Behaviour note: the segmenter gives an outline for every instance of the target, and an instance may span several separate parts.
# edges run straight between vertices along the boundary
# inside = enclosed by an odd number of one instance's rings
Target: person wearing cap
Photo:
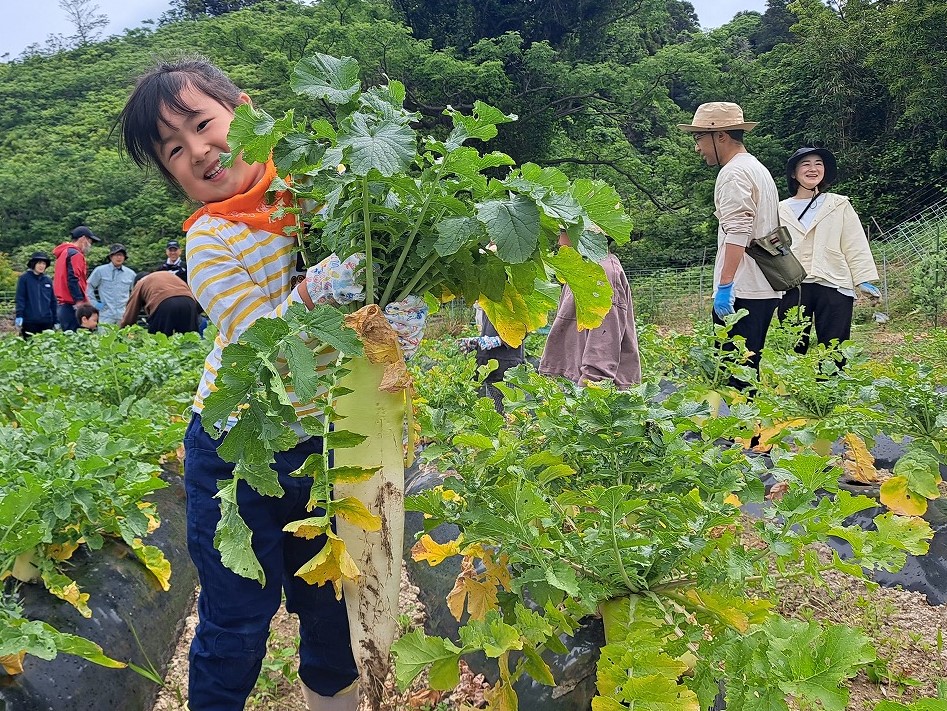
[[[872,281],[878,279],[878,272],[862,225],[848,197],[825,191],[837,179],[837,162],[835,156],[826,148],[802,147],[793,153],[786,164],[786,177],[791,197],[779,203],[779,219],[792,235],[792,251],[808,274],[801,285],[785,294],[778,309],[780,319],[784,318],[792,307],[797,307],[810,320],[794,350],[804,354],[808,349],[813,327],[818,343],[828,346],[834,341],[840,343],[850,339],[856,289],[876,300],[882,295]]]
[[[156,271],[138,277],[119,325],[125,327],[137,323],[140,313],[144,310],[149,332],[170,335],[176,333],[197,332],[199,307],[187,284],[170,271]]]
[[[88,279],[88,299],[93,302],[99,310],[101,323],[118,324],[122,318],[134,284],[136,273],[124,264],[128,252],[122,243],[111,244],[106,263],[95,268]]]
[[[75,307],[87,301],[87,265],[85,257],[92,244],[102,241],[86,226],[78,226],[70,232],[71,240],[58,245],[53,251],[53,255],[56,260],[53,287],[58,306],[57,319],[63,331],[73,331],[80,327],[75,315]]]
[[[743,143],[744,134],[757,126],[757,122],[745,122],[742,107],[732,102],[712,102],[699,105],[691,124],[678,124],[679,129],[691,134],[695,142],[695,149],[709,166],[720,166],[714,189],[715,214],[718,219],[718,245],[714,269],[713,321],[722,325],[724,317],[744,308],[748,313],[730,327],[730,336],[743,336],[748,351],[752,354],[748,364],[758,371],[767,331],[783,293],[772,288],[754,259],[746,253],[746,248],[752,239],[764,236],[778,226],[778,192],[773,178],[765,166],[746,149]],[[731,377],[729,384],[742,390],[750,388],[748,383]],[[735,347],[729,340],[723,347],[728,350]]]
[[[159,266],[157,270],[164,271],[170,271],[186,282],[187,280],[187,271],[186,264],[181,255],[180,243],[176,240],[169,240],[166,246],[166,261]]]
[[[53,282],[45,272],[51,262],[49,256],[43,252],[34,252],[28,262],[27,269],[18,279],[15,300],[15,324],[24,340],[33,334],[54,328],[56,321],[56,300],[53,293]]]

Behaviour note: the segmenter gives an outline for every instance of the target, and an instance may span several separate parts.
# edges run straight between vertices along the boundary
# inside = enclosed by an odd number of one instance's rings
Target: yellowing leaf
[[[737,508],[739,508],[742,504],[740,499],[736,494],[731,493],[724,499],[724,503],[728,504]]]
[[[50,585],[50,581],[46,579],[47,588],[51,594],[69,603],[75,607],[84,618],[91,618],[92,612],[87,603],[90,597],[89,594],[80,592],[77,583],[70,581],[64,585]]]
[[[22,663],[25,656],[25,651],[21,651],[14,654],[0,656],[0,666],[2,666],[8,675],[12,676],[23,673],[23,665]]]
[[[411,381],[401,350],[397,335],[388,322],[382,310],[375,303],[362,307],[358,311],[344,316],[345,324],[356,332],[363,345],[366,359],[373,364],[384,364],[385,368],[379,389],[388,392],[394,392],[405,389]]]
[[[445,501],[463,503],[464,500],[462,496],[456,492],[452,490],[444,489],[441,486],[440,490],[441,498]]]
[[[134,539],[132,547],[138,558],[154,576],[158,579],[159,583],[164,591],[168,591],[170,587],[171,566],[169,561],[165,557],[162,551],[156,547],[143,544],[140,539]]]
[[[443,544],[438,543],[429,535],[425,533],[415,544],[411,549],[412,559],[416,561],[427,561],[431,567],[438,565],[446,559],[453,556],[460,554],[460,548],[463,541],[463,534],[460,534],[458,538]]]
[[[493,579],[488,577],[484,580],[481,576],[477,575],[470,557],[465,557],[462,564],[461,571],[456,580],[453,588],[447,596],[448,607],[455,619],[460,620],[462,616],[465,604],[472,620],[484,620],[489,611],[497,609],[498,604],[497,587]]]
[[[59,544],[52,544],[47,547],[46,552],[49,558],[58,561],[65,561],[70,559],[79,546],[80,542],[66,542]]]
[[[926,511],[928,506],[927,501],[924,497],[909,490],[907,478],[902,476],[897,476],[889,479],[880,486],[880,501],[896,514],[911,516],[922,516]]]
[[[863,483],[870,483],[878,481],[878,475],[875,465],[875,459],[868,449],[864,441],[857,435],[853,433],[845,434],[844,441],[846,450],[845,455],[844,468],[846,473],[852,480]]]
[[[355,562],[348,552],[344,543],[332,530],[326,530],[327,542],[322,550],[295,572],[309,584],[320,585],[330,582],[334,585],[337,600],[342,599],[342,578],[354,580],[358,577],[359,571]]]
[[[341,517],[350,523],[368,532],[373,532],[381,529],[382,521],[381,517],[373,513],[358,499],[354,497],[347,497],[332,501],[331,508],[334,515]]]
[[[478,302],[504,342],[514,346],[520,345],[528,332],[538,329],[547,324],[548,302],[547,297],[537,290],[526,296],[519,292],[513,284],[506,282],[502,301],[496,302],[482,297]]]
[[[548,261],[560,281],[569,285],[575,298],[577,323],[579,330],[593,329],[600,325],[612,306],[613,290],[602,266],[582,258],[578,251],[563,245]]]
[[[475,559],[480,559],[484,566],[484,571],[483,575],[493,578],[496,584],[509,590],[511,587],[511,576],[509,566],[509,559],[506,554],[502,554],[498,560],[494,561],[493,556],[494,551],[479,544],[472,544],[461,550],[462,555]]]
[[[485,690],[483,695],[488,704],[487,711],[517,711],[518,707],[518,701],[517,696],[512,686],[501,680],[496,686]]]
[[[770,605],[767,602],[735,597],[720,593],[706,590],[689,589],[683,592],[683,597],[704,610],[713,614],[725,624],[743,633],[748,630],[751,624],[763,622]]]
[[[330,524],[327,516],[317,516],[292,522],[284,526],[283,530],[302,538],[313,539],[323,534],[329,528]]]

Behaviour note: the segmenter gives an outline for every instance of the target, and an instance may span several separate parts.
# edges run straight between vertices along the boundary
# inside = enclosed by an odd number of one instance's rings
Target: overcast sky
[[[0,29],[0,55],[9,54],[4,59],[16,58],[31,43],[43,43],[50,34],[70,35],[75,31],[58,5],[58,0],[3,0],[4,9]],[[170,6],[170,0],[95,0],[100,12],[109,18],[110,23],[105,29],[102,36],[121,33],[125,29],[139,26],[143,20],[155,19]],[[696,9],[703,28],[714,28],[726,23],[738,12],[744,10],[765,10],[765,0],[690,0]]]

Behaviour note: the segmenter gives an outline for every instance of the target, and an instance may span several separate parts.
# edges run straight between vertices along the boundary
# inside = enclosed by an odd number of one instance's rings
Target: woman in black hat
[[[27,338],[32,334],[53,328],[56,322],[56,300],[54,296],[52,280],[45,274],[50,262],[48,255],[42,252],[34,252],[27,264],[27,270],[18,278],[15,301],[15,324],[23,338]]]
[[[865,232],[848,197],[825,191],[837,178],[837,163],[834,155],[825,148],[803,147],[796,151],[787,161],[786,174],[791,197],[779,204],[779,220],[792,234],[792,250],[808,275],[801,285],[785,294],[777,311],[781,320],[796,305],[812,321],[794,350],[802,354],[808,350],[811,328],[815,329],[817,342],[827,346],[833,341],[841,342],[850,339],[853,308],[857,289],[875,299],[881,298],[880,290],[872,283],[878,275]]]

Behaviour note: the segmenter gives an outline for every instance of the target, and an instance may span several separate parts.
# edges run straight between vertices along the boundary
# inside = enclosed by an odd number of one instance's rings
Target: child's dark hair
[[[194,115],[194,110],[183,102],[180,95],[184,89],[189,87],[206,95],[227,108],[234,108],[239,104],[241,90],[218,68],[204,57],[191,57],[178,60],[160,62],[140,77],[133,92],[119,116],[116,124],[120,126],[123,149],[139,167],[155,166],[172,185],[177,184],[162,164],[157,149],[161,137],[159,131],[162,109],[183,116]]]
[[[90,318],[93,314],[98,314],[99,310],[93,305],[89,303],[84,303],[79,305],[75,309],[76,320],[81,324],[82,320],[86,318]]]

